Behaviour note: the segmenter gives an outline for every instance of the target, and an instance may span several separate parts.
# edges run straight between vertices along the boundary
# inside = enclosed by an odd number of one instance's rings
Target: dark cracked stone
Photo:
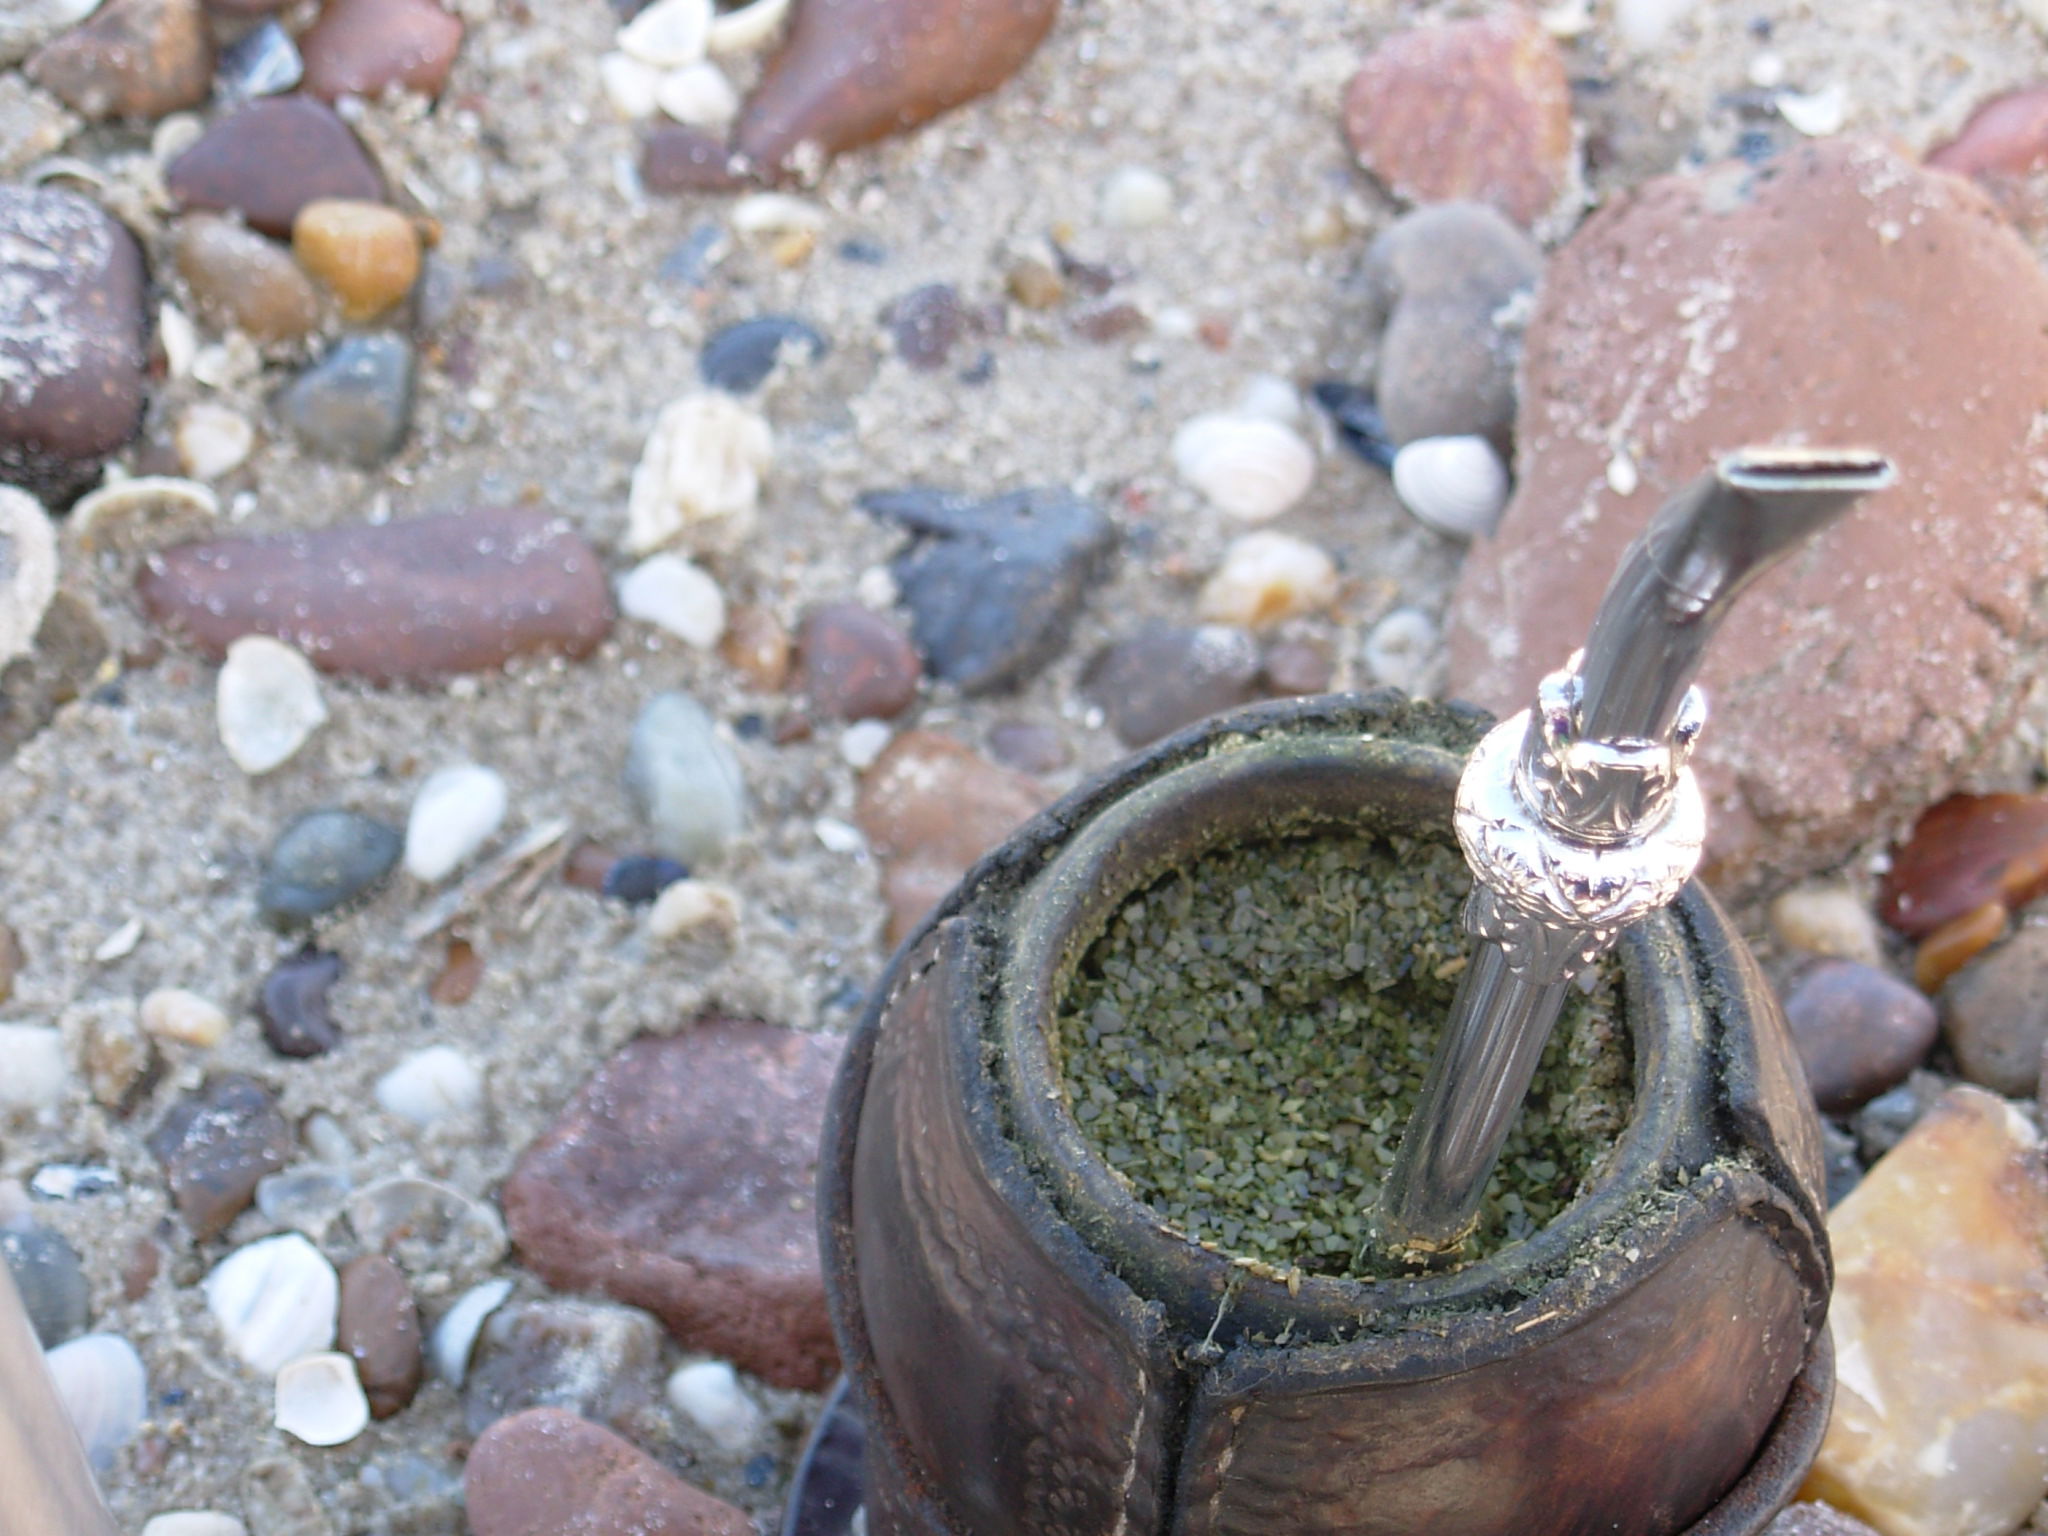
[[[237,1073],[215,1077],[172,1107],[146,1142],[165,1169],[173,1199],[196,1239],[203,1241],[219,1234],[250,1204],[260,1179],[283,1168],[291,1158],[294,1143],[291,1128],[268,1092],[255,1080]]]

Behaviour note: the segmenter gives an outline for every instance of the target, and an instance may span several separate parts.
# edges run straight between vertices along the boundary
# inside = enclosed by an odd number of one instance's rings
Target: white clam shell
[[[1405,506],[1422,522],[1445,535],[1468,539],[1492,532],[1512,489],[1506,467],[1488,440],[1474,435],[1416,439],[1401,447],[1391,468],[1394,488]]]
[[[724,632],[727,620],[727,604],[718,582],[704,570],[673,554],[659,553],[649,557],[619,580],[617,589],[620,610],[629,617],[657,625],[700,650],[715,647]]]
[[[715,55],[743,54],[763,49],[779,35],[790,8],[791,0],[754,0],[753,4],[717,16],[710,25],[707,40],[708,51]]]
[[[10,487],[0,487],[0,666],[29,651],[57,587],[57,546],[54,526],[38,501],[27,493]]]
[[[713,0],[657,0],[619,31],[616,39],[619,50],[631,57],[665,70],[680,68],[705,57],[714,10]]]
[[[428,1353],[437,1375],[457,1389],[462,1385],[476,1341],[485,1321],[511,1294],[514,1285],[510,1279],[500,1278],[477,1285],[460,1296],[435,1326],[429,1341]]]
[[[735,1454],[752,1446],[766,1421],[762,1410],[744,1390],[732,1365],[720,1360],[704,1360],[680,1366],[667,1380],[666,1395],[676,1410],[692,1422],[722,1451]]]
[[[196,480],[215,480],[231,472],[247,460],[255,445],[256,430],[249,420],[231,407],[203,400],[186,409],[174,433],[174,443],[181,467]]]
[[[1222,564],[1197,595],[1197,616],[1204,621],[1258,630],[1329,606],[1337,598],[1337,569],[1329,553],[1312,543],[1277,531],[1261,530],[1240,537],[1227,548]]]
[[[661,111],[672,120],[688,125],[709,128],[721,128],[731,123],[739,113],[740,95],[720,68],[707,59],[664,74],[656,86],[656,101]]]
[[[1306,441],[1288,425],[1268,417],[1234,412],[1210,412],[1192,418],[1177,431],[1172,444],[1173,462],[1181,478],[1225,514],[1245,522],[1263,522],[1279,515],[1297,503],[1310,487],[1316,468],[1315,454]]]
[[[234,1355],[258,1373],[271,1377],[290,1360],[328,1349],[334,1341],[338,1307],[338,1277],[332,1265],[303,1235],[289,1233],[248,1244],[226,1257],[202,1283],[208,1305]]]
[[[220,516],[220,499],[210,488],[194,480],[168,476],[142,476],[114,481],[88,494],[74,505],[67,518],[67,534],[87,550],[124,543],[142,545],[156,538],[174,540]]]
[[[325,1352],[303,1356],[286,1364],[277,1374],[274,1389],[274,1425],[312,1446],[328,1447],[346,1444],[368,1427],[371,1413],[352,1358],[348,1354]]]
[[[114,1457],[139,1429],[147,1412],[147,1377],[142,1361],[129,1341],[118,1334],[98,1333],[79,1337],[50,1350],[44,1358],[60,1399],[94,1470],[104,1473],[111,1467]]]
[[[265,635],[244,635],[230,644],[216,686],[216,724],[223,746],[238,768],[253,777],[268,773],[292,758],[329,716],[315,669],[303,654],[287,643]]]
[[[629,494],[627,543],[630,551],[642,555],[679,540],[693,548],[714,550],[735,548],[752,531],[763,475],[773,456],[773,434],[765,418],[720,390],[682,397],[662,410],[632,477]]]
[[[658,93],[664,71],[622,52],[614,51],[600,57],[598,61],[599,78],[607,98],[620,116],[630,121],[637,121],[652,116],[658,109]]]
[[[410,1054],[376,1081],[374,1099],[386,1111],[422,1129],[450,1116],[469,1113],[481,1104],[483,1083],[480,1072],[468,1058],[449,1046],[432,1046]]]
[[[509,790],[502,776],[487,766],[460,764],[439,769],[427,778],[416,795],[408,817],[403,859],[406,870],[415,878],[432,884],[446,878],[479,850],[502,825],[509,807]]]

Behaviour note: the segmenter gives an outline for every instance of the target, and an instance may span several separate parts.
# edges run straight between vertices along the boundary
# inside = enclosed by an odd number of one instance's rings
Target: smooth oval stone
[[[307,91],[330,101],[343,94],[374,98],[394,86],[432,97],[441,93],[465,32],[461,20],[432,0],[328,0],[317,21],[299,38]]]
[[[328,1054],[339,1042],[339,1032],[328,1011],[327,992],[344,968],[341,955],[308,947],[278,963],[263,982],[257,1009],[263,1024],[266,1041],[281,1056],[307,1058]]]
[[[603,873],[600,888],[603,895],[635,906],[650,904],[669,886],[688,877],[690,872],[687,866],[672,859],[645,855],[626,855],[610,863]]]
[[[368,817],[342,809],[324,809],[303,814],[286,829],[272,849],[257,900],[264,918],[281,927],[299,926],[366,893],[389,875],[403,851],[400,833]]]
[[[855,602],[825,604],[805,615],[797,636],[798,665],[804,691],[821,712],[841,720],[890,719],[904,712],[915,701],[923,663],[910,640],[896,624]]]
[[[804,364],[818,360],[830,350],[826,337],[808,322],[793,316],[769,315],[738,322],[711,335],[699,354],[699,372],[706,383],[735,394],[747,394],[760,387],[783,359]]]
[[[1257,648],[1244,631],[1215,625],[1196,627],[1150,624],[1099,652],[1084,671],[1081,682],[1084,693],[1102,709],[1117,737],[1128,747],[1139,747],[1214,713],[1248,702],[1256,695],[1261,666]]]
[[[287,238],[298,212],[319,197],[379,201],[385,197],[384,179],[350,129],[328,106],[306,95],[286,95],[254,101],[220,119],[169,165],[164,176],[169,194],[182,207],[240,212],[252,227],[279,238]]]
[[[174,1105],[147,1139],[147,1146],[164,1167],[174,1201],[197,1241],[217,1236],[253,1200],[258,1183],[288,1164],[294,1145],[291,1129],[269,1093],[253,1079],[237,1073],[215,1077]]]
[[[301,265],[320,280],[339,298],[344,320],[357,325],[384,313],[410,294],[421,272],[422,254],[417,230],[402,213],[381,203],[321,198],[306,205],[295,218],[292,233],[293,253]]]
[[[1063,732],[1058,727],[1033,721],[1011,719],[998,722],[991,727],[987,740],[989,754],[1003,766],[1030,774],[1047,774],[1059,771],[1072,761],[1072,749]]]
[[[397,452],[409,430],[414,394],[415,354],[411,341],[395,334],[345,336],[276,396],[273,408],[306,450],[317,457],[374,469]]]
[[[297,646],[321,669],[382,682],[424,682],[497,667],[516,655],[554,651],[581,658],[602,642],[613,621],[612,601],[600,559],[565,521],[535,509],[483,509],[378,525],[353,525],[267,539],[227,539],[178,547],[155,554],[137,584],[150,617],[216,658],[237,636],[254,631],[275,635]]]
[[[2042,1070],[2044,1043],[2048,1043],[2048,926],[2037,918],[1960,970],[1941,992],[1943,1027],[1963,1077],[2010,1097],[2028,1097],[2036,1091]]]
[[[914,369],[931,372],[943,367],[967,327],[967,314],[956,290],[948,284],[929,284],[913,290],[892,303],[884,315],[898,354]]]
[[[632,731],[625,770],[626,783],[654,830],[656,847],[664,854],[693,866],[711,861],[744,826],[746,819],[745,784],[738,760],[717,734],[711,716],[695,700],[677,692],[656,695],[643,709]]]
[[[381,1254],[364,1254],[341,1270],[337,1349],[353,1357],[373,1418],[385,1419],[403,1410],[415,1396],[423,1374],[422,1333],[417,1306],[403,1271]]]
[[[1825,1114],[1849,1114],[1904,1079],[1926,1056],[1940,1028],[1933,1004],[1915,988],[1884,971],[1854,960],[1827,958],[1803,970],[1784,994],[1784,1009],[1816,1104]]]
[[[84,1332],[89,1316],[89,1291],[80,1257],[63,1236],[52,1229],[30,1221],[0,1226],[0,1261],[8,1270],[39,1343],[47,1350]]]
[[[181,219],[172,237],[172,259],[190,291],[201,316],[216,327],[240,329],[259,342],[297,340],[320,324],[322,304],[314,284],[284,248],[227,217],[199,212]]]

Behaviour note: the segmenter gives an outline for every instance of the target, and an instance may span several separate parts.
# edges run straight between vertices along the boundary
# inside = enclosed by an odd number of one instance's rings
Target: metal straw
[[[117,1529],[98,1492],[70,1420],[60,1400],[6,1266],[0,1264],[0,1536],[117,1536]]]
[[[1481,1199],[1574,975],[1609,947],[1623,927],[1672,901],[1697,867],[1706,831],[1703,801],[1686,762],[1705,720],[1705,700],[1692,682],[1710,639],[1740,592],[1868,493],[1893,483],[1890,463],[1860,449],[1749,448],[1730,455],[1664,505],[1624,554],[1582,650],[1539,686],[1537,704],[1490,731],[1464,770],[1457,797],[1456,832],[1477,881],[1463,920],[1477,944],[1376,1213],[1373,1240],[1417,1263],[1458,1249],[1475,1224]]]

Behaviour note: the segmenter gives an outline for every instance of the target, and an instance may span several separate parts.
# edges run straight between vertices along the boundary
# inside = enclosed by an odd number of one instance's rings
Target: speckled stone
[[[1903,1080],[1927,1056],[1940,1026],[1932,1003],[1914,987],[1884,971],[1851,959],[1824,959],[1803,970],[1785,991],[1784,1009],[1817,1106],[1827,1114],[1847,1114]]]
[[[636,1447],[607,1430],[558,1408],[538,1408],[498,1421],[475,1443],[467,1462],[464,1481],[469,1529],[473,1536],[745,1536],[754,1536],[755,1524],[745,1513],[684,1483]]]
[[[282,928],[297,927],[362,896],[381,883],[396,865],[402,851],[402,837],[395,829],[357,812],[330,808],[304,813],[285,829],[270,852],[258,897],[258,906],[265,919]]]
[[[340,1273],[340,1293],[336,1347],[353,1358],[374,1419],[390,1418],[410,1404],[422,1379],[422,1336],[418,1310],[405,1275],[388,1257],[367,1253],[351,1261]]]
[[[27,76],[91,120],[118,118],[151,120],[204,103],[212,88],[213,42],[198,0],[109,0],[84,24],[50,42],[27,62]]]
[[[220,1234],[253,1199],[258,1182],[286,1166],[295,1147],[291,1129],[268,1092],[253,1079],[237,1073],[216,1076],[174,1105],[147,1139],[148,1148],[164,1167],[174,1201],[196,1240],[204,1241]]]
[[[182,207],[241,213],[253,228],[286,239],[300,208],[320,197],[380,201],[384,196],[383,177],[347,125],[325,104],[308,96],[295,94],[260,99],[221,118],[166,168],[165,181],[172,198]]]

